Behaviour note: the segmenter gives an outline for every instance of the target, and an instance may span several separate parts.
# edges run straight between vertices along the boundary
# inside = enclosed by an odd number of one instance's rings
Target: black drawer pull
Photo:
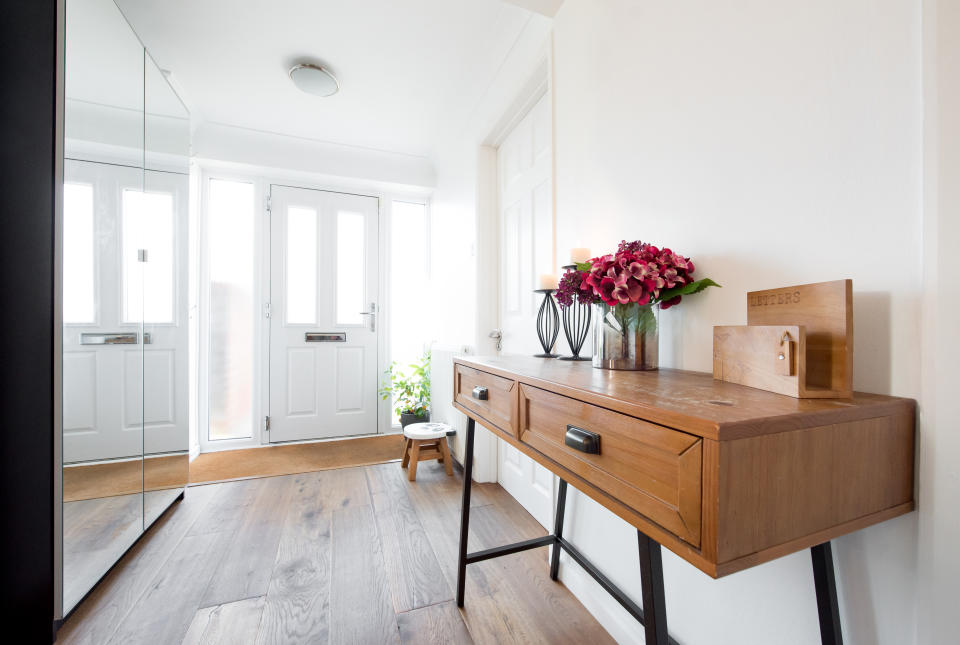
[[[478,400],[488,400],[488,388],[484,386],[475,386],[472,391],[472,397]]]
[[[573,448],[579,451],[590,454],[600,454],[600,435],[596,433],[568,424],[565,436],[565,445]]]

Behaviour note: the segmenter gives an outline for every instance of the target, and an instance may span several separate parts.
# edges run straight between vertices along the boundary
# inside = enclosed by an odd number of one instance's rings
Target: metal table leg
[[[831,542],[830,541],[811,547],[811,553],[817,601],[822,645],[842,645],[843,641],[837,594],[835,573],[833,563]]]
[[[555,524],[554,535],[557,539],[559,543],[554,544],[551,556],[550,578],[555,581],[558,579],[558,572],[561,547],[559,541],[562,537],[562,533],[564,521],[565,503],[567,488],[567,482],[560,478],[559,483],[557,505],[555,516]]]
[[[661,547],[659,543],[638,530],[638,547],[641,570],[641,583],[645,637],[645,644],[650,645],[667,645],[668,637],[663,577]]]
[[[468,418],[466,433],[462,495],[461,524],[458,566],[457,595],[457,607],[464,607],[465,580],[469,526],[473,459],[475,426],[474,418]]]

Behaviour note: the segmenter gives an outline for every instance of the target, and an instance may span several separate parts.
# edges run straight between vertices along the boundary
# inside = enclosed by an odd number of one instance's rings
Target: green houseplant
[[[392,396],[395,413],[399,416],[402,428],[410,424],[430,421],[430,364],[431,356],[428,350],[418,362],[408,365],[409,371],[400,369],[397,363],[393,362],[385,372],[382,384],[379,392],[383,400],[387,400]]]

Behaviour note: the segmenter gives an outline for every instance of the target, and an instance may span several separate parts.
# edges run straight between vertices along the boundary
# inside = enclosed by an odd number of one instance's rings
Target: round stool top
[[[429,422],[425,423],[419,423],[411,424],[405,427],[403,433],[406,438],[416,440],[422,440],[437,439],[446,436],[447,432],[452,429],[449,425],[441,423]]]

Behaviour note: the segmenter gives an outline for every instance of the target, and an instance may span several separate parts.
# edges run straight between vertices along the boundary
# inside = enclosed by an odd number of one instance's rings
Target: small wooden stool
[[[444,464],[447,475],[452,475],[452,467],[447,440],[447,433],[452,427],[442,423],[417,423],[408,425],[404,430],[405,443],[401,466],[405,468],[409,465],[408,477],[410,481],[415,481],[419,461],[435,459]]]

